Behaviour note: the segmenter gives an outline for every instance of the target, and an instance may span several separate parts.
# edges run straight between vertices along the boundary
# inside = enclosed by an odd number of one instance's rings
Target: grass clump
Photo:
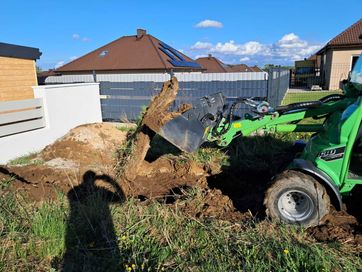
[[[220,168],[224,166],[229,166],[230,164],[230,158],[227,153],[227,152],[219,148],[215,147],[202,147],[191,153],[186,153],[185,152],[184,157],[188,158],[188,159],[196,162],[204,167],[212,169],[213,168]]]
[[[129,126],[120,125],[116,127],[119,131],[124,132],[129,132],[131,133],[135,131],[136,129],[135,127]]]
[[[8,165],[12,166],[17,165],[40,165],[44,163],[44,161],[40,159],[37,158],[38,153],[31,153],[26,155],[18,157],[8,162]]]
[[[60,196],[55,201],[38,204],[25,201],[10,193],[1,198],[0,218],[3,225],[0,229],[0,267],[1,271],[60,271],[65,267],[70,271],[358,271],[362,266],[362,261],[357,255],[343,251],[338,247],[317,243],[307,236],[303,229],[266,222],[251,222],[242,225],[210,218],[195,218],[184,213],[176,207],[171,207],[154,201],[143,206],[131,198],[123,203],[113,203],[98,192],[88,194],[83,200],[68,204],[65,198]],[[182,201],[189,201],[196,195],[191,193],[189,197]]]

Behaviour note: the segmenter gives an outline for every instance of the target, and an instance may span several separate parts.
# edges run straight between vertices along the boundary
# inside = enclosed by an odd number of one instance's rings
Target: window
[[[351,71],[352,71],[355,65],[359,58],[359,56],[352,56]]]
[[[99,57],[104,57],[110,52],[107,50],[102,51],[99,55]]]

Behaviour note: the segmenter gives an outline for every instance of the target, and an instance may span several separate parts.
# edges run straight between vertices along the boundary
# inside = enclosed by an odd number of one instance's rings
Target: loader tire
[[[290,224],[297,224],[306,227],[316,226],[322,224],[325,216],[330,212],[330,199],[323,185],[322,185],[311,176],[297,171],[287,170],[276,177],[273,183],[266,192],[264,203],[266,207],[266,214],[273,220],[279,221]]]

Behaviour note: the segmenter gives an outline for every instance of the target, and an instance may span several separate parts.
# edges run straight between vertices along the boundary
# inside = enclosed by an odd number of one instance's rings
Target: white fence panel
[[[81,75],[69,75],[53,76],[47,77],[45,81],[46,84],[55,84],[74,83],[89,83],[94,82],[94,78],[92,74],[85,74]]]
[[[45,127],[45,123],[43,109],[43,103],[42,99],[27,99],[29,100],[12,101],[4,102],[0,102],[0,137],[2,137],[18,133],[24,132],[41,128]]]
[[[51,76],[45,79],[45,84],[65,83],[94,82],[95,77],[97,82],[101,82],[105,81],[110,82],[163,82],[170,79],[170,74],[166,73],[136,73],[132,74],[114,73],[99,73],[94,76],[91,74],[84,75],[84,74],[75,75],[71,75]],[[209,73],[191,72],[186,73],[174,73],[180,82],[199,82],[222,81],[231,81],[254,80],[268,80],[268,73],[264,72],[251,72],[229,73]]]

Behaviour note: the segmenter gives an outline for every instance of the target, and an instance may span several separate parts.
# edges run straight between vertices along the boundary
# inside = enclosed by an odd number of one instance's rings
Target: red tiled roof
[[[229,65],[228,72],[252,72],[252,69],[246,65],[244,64],[238,64],[236,65]]]
[[[362,19],[361,19],[348,28],[329,42],[327,43],[330,45],[352,45],[357,44],[362,45],[362,40],[358,38],[362,33]]]
[[[251,72],[263,72],[263,70],[257,66],[256,65],[252,67],[248,67],[253,71]]]
[[[142,35],[124,36],[89,53],[57,69],[56,72],[90,71],[132,70],[184,70],[189,71],[194,70],[198,71],[203,69],[199,67],[190,68],[190,67],[175,66],[170,61],[170,57],[160,49],[162,42],[153,36],[143,32]],[[175,49],[171,49],[181,56],[188,62],[192,62],[196,64],[193,60]]]
[[[211,73],[223,73],[227,72],[227,68],[228,68],[226,65],[216,58],[211,56],[207,56],[209,57],[203,57],[196,59],[196,62],[200,64],[206,71],[204,72]]]
[[[362,33],[362,19],[361,19],[355,23],[331,40],[321,49],[316,53],[318,54],[322,53],[325,49],[333,47],[347,47],[358,46],[362,46],[362,40],[359,38]]]

